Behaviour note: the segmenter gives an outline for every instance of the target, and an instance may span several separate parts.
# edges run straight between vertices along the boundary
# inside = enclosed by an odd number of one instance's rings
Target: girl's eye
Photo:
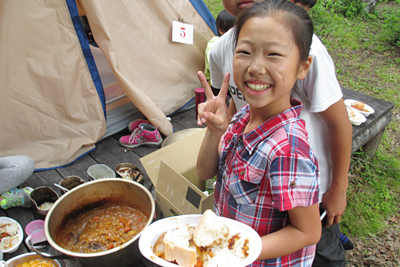
[[[269,53],[268,56],[282,56],[280,54],[276,53]]]
[[[240,54],[244,54],[249,55],[250,53],[248,51],[244,50],[239,50],[235,53]]]

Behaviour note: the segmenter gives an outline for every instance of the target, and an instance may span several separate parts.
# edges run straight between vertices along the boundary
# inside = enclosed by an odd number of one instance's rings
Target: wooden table
[[[373,108],[375,112],[367,117],[367,121],[359,126],[353,126],[352,154],[361,148],[367,156],[373,157],[376,153],[386,127],[391,121],[392,111],[394,104],[389,102],[372,97],[346,88],[342,88],[344,99],[352,99],[364,102]]]
[[[104,164],[115,170],[116,166],[121,163],[131,163],[144,170],[140,162],[140,158],[158,149],[144,146],[129,150],[121,146],[118,141],[120,137],[130,133],[126,130],[122,132],[100,141],[96,144],[97,149],[68,166],[60,169],[36,172],[32,175],[28,181],[19,187],[29,186],[35,188],[42,186],[49,186],[61,195],[60,189],[53,184],[58,183],[64,178],[71,175],[75,175],[79,176],[86,181],[90,181],[86,172],[89,167],[95,164]],[[352,153],[363,147],[364,151],[369,155],[375,154],[384,130],[389,123],[391,118],[391,111],[394,105],[390,103],[344,88],[343,87],[344,99],[350,98],[362,101],[373,107],[376,112],[367,118],[367,122],[359,126],[353,126],[353,134]],[[196,123],[194,109],[191,109],[171,116],[174,132],[190,128],[199,128]],[[18,207],[5,210],[0,209],[0,216],[7,216],[13,218],[19,222],[24,230],[27,224],[36,218],[32,209],[28,209]],[[18,250],[10,254],[4,254],[4,259],[7,260],[21,254],[29,252],[23,242]],[[143,257],[136,266],[141,267],[151,267],[158,266]],[[145,174],[145,186],[154,194],[154,188],[147,174]],[[60,260],[61,266],[81,266],[78,264],[68,260]]]

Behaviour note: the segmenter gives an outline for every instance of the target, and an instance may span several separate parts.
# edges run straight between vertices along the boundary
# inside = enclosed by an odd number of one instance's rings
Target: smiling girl
[[[234,219],[248,225],[257,231],[261,238],[263,248],[258,260],[250,266],[311,266],[315,253],[315,246],[321,235],[318,204],[319,182],[318,162],[313,151],[308,142],[304,121],[299,118],[302,107],[301,102],[290,98],[291,92],[297,79],[304,79],[308,72],[312,59],[309,54],[313,31],[312,21],[304,9],[286,0],[272,0],[258,3],[246,9],[239,15],[236,26],[235,39],[236,48],[233,63],[233,79],[249,104],[238,111],[230,122],[228,121],[225,97],[228,90],[229,74],[225,75],[224,82],[219,95],[215,98],[202,72],[198,74],[206,93],[208,101],[198,107],[198,124],[206,123],[207,129],[198,157],[197,168],[199,178],[206,180],[218,175],[214,196],[214,208],[217,215]]]

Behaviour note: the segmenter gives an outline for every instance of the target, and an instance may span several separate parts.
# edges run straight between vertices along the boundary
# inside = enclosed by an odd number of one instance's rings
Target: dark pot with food
[[[141,256],[138,246],[138,241],[142,230],[151,223],[155,212],[155,205],[151,193],[142,185],[133,181],[112,178],[98,180],[86,183],[69,191],[58,200],[48,213],[45,222],[45,235],[50,245],[56,250],[69,257],[74,258],[83,266],[87,267],[96,266],[116,266],[120,267],[129,266],[140,260]]]

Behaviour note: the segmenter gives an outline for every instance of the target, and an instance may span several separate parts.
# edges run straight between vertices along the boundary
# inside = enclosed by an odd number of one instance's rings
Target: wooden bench
[[[367,104],[373,108],[375,112],[367,117],[367,121],[359,126],[353,126],[352,154],[361,148],[367,156],[372,157],[375,155],[381,140],[386,126],[391,122],[392,111],[394,104],[389,102],[366,95],[362,93],[351,90],[347,88],[342,88],[344,99],[352,99],[361,101]]]

